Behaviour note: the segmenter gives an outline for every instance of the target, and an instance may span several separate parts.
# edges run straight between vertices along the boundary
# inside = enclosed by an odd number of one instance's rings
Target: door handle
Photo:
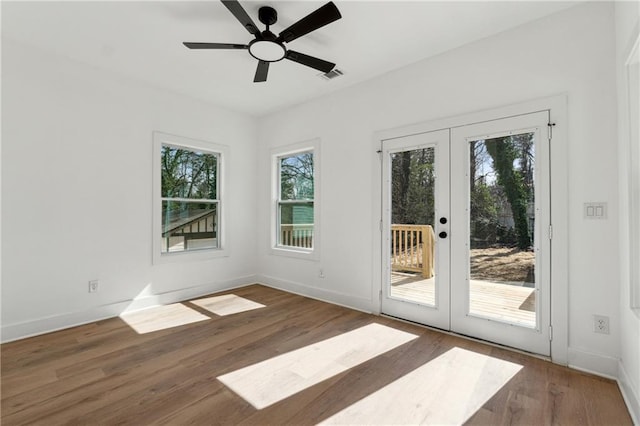
[[[440,223],[442,224],[446,224],[447,222],[447,218],[445,217],[441,217],[439,220]]]
[[[443,231],[439,233],[439,237],[444,239],[445,238],[446,238],[448,234],[446,233],[448,232]]]

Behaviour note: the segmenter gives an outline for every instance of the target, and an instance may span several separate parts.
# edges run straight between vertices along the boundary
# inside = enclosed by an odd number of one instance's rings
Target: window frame
[[[320,190],[319,170],[320,166],[320,139],[311,140],[271,149],[271,185],[272,189],[271,214],[271,227],[270,250],[271,254],[310,260],[315,260],[319,259],[320,245],[320,212],[319,208]],[[281,200],[280,159],[298,154],[308,152],[313,154],[313,199],[307,200]],[[292,246],[280,245],[278,236],[280,232],[280,204],[302,203],[306,202],[313,203],[314,222],[313,227],[313,245],[312,249]]]
[[[153,250],[153,264],[158,264],[189,261],[208,260],[229,255],[229,246],[226,236],[226,231],[229,226],[227,219],[225,204],[225,188],[227,180],[227,164],[229,153],[229,147],[225,145],[154,131],[153,136],[153,228],[152,232]],[[198,151],[217,156],[216,200],[201,200],[208,203],[215,202],[217,218],[217,247],[206,248],[173,252],[162,252],[162,246],[163,240],[161,231],[162,225],[162,204],[165,199],[162,195],[162,175],[161,162],[163,146],[169,146],[174,148]],[[181,201],[180,197],[174,200]],[[200,201],[194,199],[188,201]]]

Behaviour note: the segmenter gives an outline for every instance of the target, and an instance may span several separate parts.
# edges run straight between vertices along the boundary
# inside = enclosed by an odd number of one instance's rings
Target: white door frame
[[[551,196],[551,223],[553,227],[553,238],[551,242],[551,254],[553,261],[551,272],[551,325],[553,329],[553,339],[551,343],[551,360],[556,364],[568,365],[568,194],[568,175],[567,98],[565,94],[478,112],[379,131],[373,135],[371,154],[374,184],[374,193],[372,199],[373,216],[371,226],[373,238],[372,251],[372,311],[379,315],[381,311],[381,301],[383,274],[382,231],[382,173],[380,149],[382,141],[411,135],[458,127],[530,113],[549,110],[551,124],[555,125],[551,129],[553,137],[550,147],[550,166],[552,191]]]

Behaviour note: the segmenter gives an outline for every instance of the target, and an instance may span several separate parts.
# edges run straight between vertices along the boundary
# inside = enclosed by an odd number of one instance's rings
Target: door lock
[[[448,232],[443,231],[439,233],[439,237],[444,239],[445,238],[446,238],[448,234],[446,233]]]

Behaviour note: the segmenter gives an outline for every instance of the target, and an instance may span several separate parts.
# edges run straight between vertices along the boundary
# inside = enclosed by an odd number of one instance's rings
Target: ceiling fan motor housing
[[[259,8],[258,15],[260,22],[267,26],[271,26],[277,22],[277,11],[273,8],[268,6],[264,6]]]
[[[268,27],[254,40],[250,42],[248,46],[249,52],[256,59],[267,62],[276,62],[282,60],[286,54],[286,49],[283,43],[277,41],[277,36],[269,30],[269,26],[277,22],[277,11],[271,7],[267,6],[264,6],[259,9],[258,14],[260,22]]]

